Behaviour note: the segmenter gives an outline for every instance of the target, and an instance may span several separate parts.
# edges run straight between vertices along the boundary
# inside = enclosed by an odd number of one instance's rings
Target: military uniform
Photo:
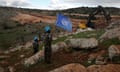
[[[38,52],[39,49],[39,45],[38,40],[34,41],[33,44],[34,54]]]
[[[44,49],[45,47],[44,52],[44,57],[45,55],[44,59],[45,57],[45,62],[48,63],[52,62],[51,61],[51,56],[52,52],[51,47],[52,35],[51,33],[45,33],[44,38],[45,36],[44,43]]]

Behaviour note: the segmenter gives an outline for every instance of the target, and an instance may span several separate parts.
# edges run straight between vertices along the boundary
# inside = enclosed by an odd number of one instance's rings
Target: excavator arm
[[[95,19],[95,15],[99,14],[100,12],[103,16],[104,14],[104,16],[106,20],[107,24],[111,21],[111,18],[109,12],[106,12],[102,6],[98,6],[95,10],[90,13],[88,18],[87,25],[91,24],[92,23],[91,20]]]

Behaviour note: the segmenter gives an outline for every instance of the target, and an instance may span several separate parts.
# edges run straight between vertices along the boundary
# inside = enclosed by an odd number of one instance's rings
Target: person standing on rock
[[[46,63],[51,63],[51,56],[52,52],[51,45],[52,40],[51,27],[50,26],[46,26],[45,28],[44,41],[44,58]]]
[[[34,39],[33,46],[34,54],[38,52],[39,48],[39,40],[37,36],[35,36]]]

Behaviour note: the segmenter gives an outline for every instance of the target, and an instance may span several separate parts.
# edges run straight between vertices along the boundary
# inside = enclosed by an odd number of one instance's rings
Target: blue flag
[[[68,17],[61,14],[58,14],[57,17],[56,26],[60,27],[68,31],[72,32],[72,24]]]

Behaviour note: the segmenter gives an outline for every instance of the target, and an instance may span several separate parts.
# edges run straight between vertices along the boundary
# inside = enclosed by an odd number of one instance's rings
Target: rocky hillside
[[[23,38],[24,35],[25,37],[25,41],[30,40],[32,39],[34,35],[32,34],[35,33],[38,31],[42,31],[43,27],[48,24],[52,26],[54,32],[55,30],[56,32],[55,24],[56,18],[56,14],[59,12],[64,14],[65,15],[69,16],[70,20],[71,19],[73,26],[73,31],[75,31],[78,26],[78,23],[79,25],[81,21],[82,22],[86,23],[87,21],[88,13],[95,9],[96,8],[91,8],[85,7],[77,8],[65,10],[59,10],[53,11],[45,10],[29,9],[18,8],[8,7],[0,7],[0,45],[1,49],[3,47],[7,48],[14,44],[16,44],[14,43],[19,41],[17,40],[23,41],[19,38]],[[109,13],[113,16],[112,17],[113,20],[120,19],[120,15],[119,12],[120,14],[119,8],[104,8],[109,11],[111,12]],[[101,20],[97,20],[95,21],[98,26],[98,27],[100,27],[99,25],[103,24],[104,26],[103,22],[102,24],[104,18],[102,18],[102,21]],[[10,38],[11,36],[11,40]]]

